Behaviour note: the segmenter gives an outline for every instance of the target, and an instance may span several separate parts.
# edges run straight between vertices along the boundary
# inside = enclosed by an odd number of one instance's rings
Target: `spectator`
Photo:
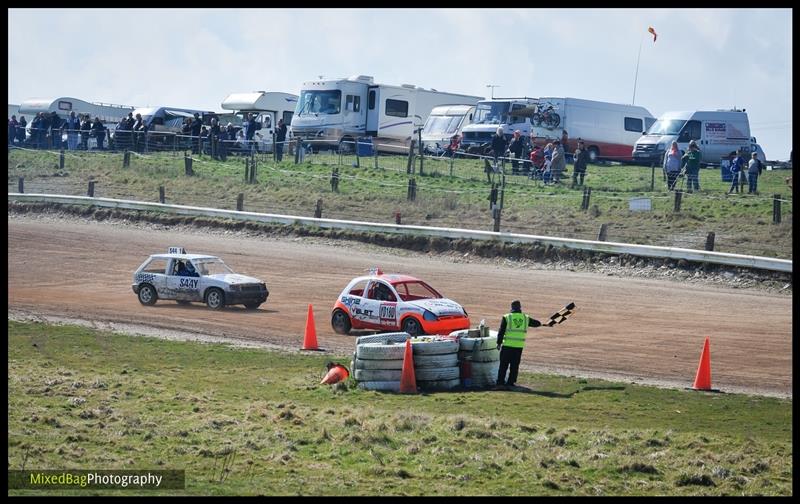
[[[106,128],[101,122],[99,117],[96,117],[94,122],[92,126],[92,132],[97,141],[97,148],[100,150],[105,150],[104,143],[106,134],[105,132]]]
[[[519,163],[518,159],[522,159],[525,146],[524,145],[524,140],[522,139],[520,130],[514,130],[513,137],[507,149],[512,153],[512,175],[516,175],[519,174]]]
[[[195,112],[194,114],[194,118],[191,124],[192,146],[192,153],[199,153],[200,149],[200,136],[202,129],[203,124],[201,119],[199,113]]]
[[[256,122],[255,117],[252,113],[248,113],[248,116],[244,136],[245,136],[243,146],[248,152],[253,144],[253,139],[258,128]]]
[[[143,152],[146,138],[146,134],[147,130],[145,123],[140,113],[137,113],[134,121],[131,127],[131,132],[133,137],[134,145],[134,149],[138,152]],[[129,122],[130,124],[130,117]]]
[[[17,136],[17,132],[18,122],[17,123],[16,115],[12,115],[8,122],[8,145],[13,145]]]
[[[454,134],[451,138],[449,144],[444,153],[444,156],[454,158],[457,152],[460,147],[461,138],[459,134]]]
[[[276,158],[279,163],[282,159],[283,151],[287,133],[287,127],[284,122],[282,118],[278,120],[278,124],[276,130],[276,144],[275,146]]]
[[[588,162],[588,152],[585,148],[583,141],[578,138],[578,144],[573,156],[574,160],[574,171],[572,177],[572,188],[579,186],[583,186],[584,178]]]
[[[668,190],[674,190],[677,179],[681,169],[681,155],[679,150],[677,141],[673,141],[670,149],[665,154],[663,164],[663,168],[667,176],[667,180]]]
[[[92,126],[88,114],[82,117],[80,129],[81,131],[81,150],[88,150],[88,140],[90,136]]]
[[[556,139],[553,144],[554,146],[551,165],[551,173],[553,184],[560,184],[560,179],[566,168],[566,163],[565,154],[560,140]]]
[[[62,119],[58,115],[56,111],[52,111],[50,115],[49,127],[50,129],[50,144],[52,148],[57,149],[61,149],[63,146],[61,126],[62,126]]]
[[[543,173],[545,160],[543,148],[541,146],[534,144],[532,152],[530,154],[530,159],[532,167],[531,169],[530,176],[531,179],[541,179]]]
[[[748,194],[758,194],[757,189],[757,181],[763,170],[763,165],[761,161],[757,158],[757,152],[752,152],[751,159],[748,164],[747,176],[748,176],[749,187]]]
[[[68,150],[73,151],[78,148],[78,140],[79,136],[80,122],[74,111],[71,111],[69,116],[63,125],[62,128],[66,130],[67,136],[67,144]]]
[[[730,170],[732,174],[732,182],[728,194],[732,194],[735,190],[738,193],[740,189],[740,179],[744,177],[744,173],[745,161],[740,150],[737,150],[734,159],[732,160]]]
[[[26,132],[27,122],[24,116],[20,116],[20,117],[17,129],[17,139],[19,144],[22,145],[25,143],[26,137]]]
[[[43,148],[41,131],[42,127],[42,113],[40,112],[36,114],[31,123],[31,134],[33,146],[38,149]]]
[[[699,148],[695,140],[691,140],[689,144],[689,150],[682,158],[682,169],[685,165],[685,171],[687,178],[687,192],[691,193],[695,190],[700,191],[699,180],[699,174],[701,155]]]
[[[494,163],[494,171],[498,172],[498,161],[503,157],[504,157],[508,146],[507,141],[504,135],[504,130],[502,127],[498,127],[495,134],[492,138],[491,147]]]
[[[552,154],[554,150],[554,143],[547,143],[543,150],[544,162],[542,170],[542,178],[545,185],[549,184],[551,180],[552,170],[551,172],[552,158]]]

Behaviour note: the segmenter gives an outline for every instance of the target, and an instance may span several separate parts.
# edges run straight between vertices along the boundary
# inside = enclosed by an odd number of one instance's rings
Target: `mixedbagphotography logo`
[[[38,470],[8,470],[8,489],[30,489],[39,490],[62,489],[129,489],[146,490],[169,489],[185,489],[185,470],[179,470]]]

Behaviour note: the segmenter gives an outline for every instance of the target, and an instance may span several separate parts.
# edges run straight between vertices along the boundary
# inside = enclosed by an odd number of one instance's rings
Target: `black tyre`
[[[552,128],[557,128],[560,124],[560,119],[561,121],[560,115],[556,113],[552,113],[551,118],[552,124]]]
[[[419,321],[413,317],[407,317],[403,322],[402,327],[402,331],[407,333],[413,336],[417,336],[423,334],[423,330],[421,325]]]
[[[212,309],[219,310],[225,307],[225,298],[224,294],[222,290],[217,288],[210,288],[206,294],[206,303],[208,307]]]
[[[338,334],[342,334],[344,335],[349,334],[352,326],[348,315],[344,311],[340,309],[335,309],[332,315],[331,323],[333,330]]]
[[[540,113],[537,112],[533,114],[532,119],[534,125],[536,126],[540,126],[542,122],[542,117]]]
[[[244,306],[249,310],[255,310],[262,304],[257,302],[253,302],[251,303],[244,303]]]
[[[158,298],[157,293],[153,286],[149,284],[143,284],[139,286],[138,298],[140,303],[144,305],[151,306],[155,304]]]
[[[599,157],[599,150],[596,146],[592,146],[588,148],[589,162],[593,164],[597,164]]]

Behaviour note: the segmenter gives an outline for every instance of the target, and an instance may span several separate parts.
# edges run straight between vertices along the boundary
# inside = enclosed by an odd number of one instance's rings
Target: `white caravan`
[[[492,136],[496,134],[497,128],[502,127],[506,138],[510,140],[515,130],[519,130],[524,137],[528,137],[532,127],[531,117],[535,111],[538,100],[533,98],[523,97],[519,98],[497,98],[478,102],[472,124],[464,127],[462,144],[468,151],[492,141]]]
[[[232,122],[234,126],[241,126],[246,114],[253,113],[256,117],[256,121],[262,128],[255,133],[256,143],[260,151],[267,152],[272,152],[272,137],[279,119],[283,119],[285,125],[289,128],[292,122],[294,111],[297,105],[298,96],[290,93],[257,91],[249,93],[237,93],[231,94],[223,100],[221,107],[226,110],[233,110],[238,119]],[[287,131],[287,140],[291,133]]]
[[[699,111],[678,111],[665,113],[636,141],[633,153],[634,160],[646,163],[654,162],[661,163],[665,153],[673,141],[677,141],[681,151],[685,153],[691,140],[695,140],[701,152],[701,163],[719,165],[722,158],[732,155],[739,148],[748,155],[753,147],[751,137],[748,117],[745,110],[733,110]]]
[[[475,105],[446,105],[433,108],[423,127],[422,136],[423,145],[425,150],[437,154],[441,154],[447,147],[450,143],[452,137],[457,134],[461,134],[464,127],[472,123],[474,117]]]
[[[19,113],[23,115],[35,116],[38,112],[50,113],[55,111],[60,118],[65,119],[69,116],[70,112],[74,111],[76,115],[89,114],[92,119],[99,117],[102,123],[116,123],[133,111],[135,107],[129,106],[87,102],[76,98],[64,97],[58,98],[36,98],[23,101],[19,107]]]
[[[482,97],[441,92],[434,89],[427,90],[410,84],[398,86],[375,83],[373,77],[361,75],[343,79],[309,81],[303,84],[298,104],[292,122],[293,135],[309,142],[315,150],[321,145],[334,145],[345,151],[352,151],[357,137],[371,136],[380,150],[396,150],[406,148],[417,130],[423,126],[432,109],[436,106],[477,103]]]
[[[656,119],[645,107],[565,97],[540,97],[536,113],[532,115],[534,141],[538,144],[544,144],[554,139],[559,139],[567,153],[572,153],[576,149],[578,139],[582,140],[589,154],[589,161],[593,163],[600,159],[627,162],[633,161],[631,153],[636,141],[648,127],[654,123]]]

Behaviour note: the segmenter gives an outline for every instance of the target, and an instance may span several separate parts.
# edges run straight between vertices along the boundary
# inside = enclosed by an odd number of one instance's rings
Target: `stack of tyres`
[[[406,340],[410,338],[410,334],[403,332],[371,335],[359,337],[356,341],[356,350],[351,366],[359,388],[368,390],[399,391],[401,374]]]
[[[487,388],[495,385],[499,367],[499,351],[497,347],[497,332],[490,329],[488,337],[480,337],[477,331],[462,330],[453,332],[450,336],[457,336],[459,343],[459,361],[469,360],[471,369],[471,383],[474,388]]]
[[[450,390],[460,386],[458,358],[458,342],[454,339],[444,339],[440,337],[424,336],[411,339],[414,362],[415,378],[418,387],[423,390]]]

